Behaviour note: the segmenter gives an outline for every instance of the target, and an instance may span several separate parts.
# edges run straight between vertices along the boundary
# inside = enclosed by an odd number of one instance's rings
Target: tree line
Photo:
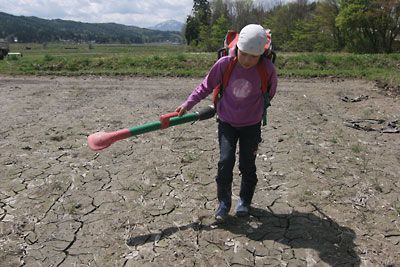
[[[113,23],[86,23],[57,19],[50,20],[34,17],[16,16],[6,13],[0,12],[0,38],[8,39],[9,42],[13,42],[14,38],[18,38],[18,42],[25,43],[34,42],[38,43],[57,42],[61,41],[78,42],[115,43],[124,43],[128,44],[133,43],[138,44],[160,42],[165,42],[182,43],[184,38],[177,32],[164,32],[140,28],[133,26],[129,26]]]
[[[284,3],[280,1],[270,1],[266,4],[261,4],[251,0],[236,0],[232,1],[224,0],[194,0],[191,14],[187,18],[184,30],[184,35],[189,46],[206,51],[214,51],[221,47],[225,35],[228,30],[240,31],[241,28],[250,23],[258,23],[271,30],[274,49],[284,51],[319,51],[323,52],[338,51],[345,51],[357,53],[390,53],[394,51],[399,51],[400,35],[400,0],[321,0],[317,1],[305,0],[297,0],[293,2]]]

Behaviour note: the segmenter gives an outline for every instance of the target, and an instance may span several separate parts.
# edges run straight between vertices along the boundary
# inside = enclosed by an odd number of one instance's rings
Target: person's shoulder
[[[221,64],[228,64],[232,59],[233,61],[233,57],[232,57],[228,55],[229,56],[224,56],[218,59],[216,63]]]
[[[263,59],[265,66],[266,64],[267,70],[275,70],[275,67],[271,60],[269,58],[265,58]]]
[[[218,66],[221,69],[225,69],[233,59],[235,57],[228,56],[224,56],[220,58],[215,62],[214,66]]]

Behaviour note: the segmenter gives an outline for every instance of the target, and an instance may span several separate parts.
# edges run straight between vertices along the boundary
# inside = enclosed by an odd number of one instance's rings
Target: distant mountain
[[[170,31],[181,32],[182,29],[184,25],[183,23],[175,20],[169,20],[158,24],[154,26],[149,28],[149,29],[163,31]]]
[[[18,38],[18,41],[23,43],[34,42],[47,42],[62,41],[85,42],[108,43],[152,43],[159,42],[163,43],[168,42],[179,43],[183,43],[183,38],[180,33],[146,29],[133,26],[129,26],[113,23],[85,23],[58,19],[52,20],[48,20],[35,17],[16,16],[0,12],[0,38]]]

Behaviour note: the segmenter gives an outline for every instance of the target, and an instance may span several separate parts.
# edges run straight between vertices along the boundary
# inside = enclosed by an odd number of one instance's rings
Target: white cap
[[[253,24],[249,24],[243,28],[240,32],[238,41],[237,46],[240,50],[246,53],[253,55],[258,56],[263,54],[267,43],[267,34],[265,29],[261,25]]]

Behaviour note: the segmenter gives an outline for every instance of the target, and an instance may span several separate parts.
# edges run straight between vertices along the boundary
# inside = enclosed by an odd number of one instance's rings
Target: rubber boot
[[[219,205],[217,209],[215,214],[215,218],[218,223],[221,223],[225,221],[228,215],[231,208],[231,191],[232,186],[230,185],[221,186],[223,185],[217,185],[217,196],[219,203]]]
[[[236,216],[241,217],[248,216],[249,214],[250,207],[255,190],[256,185],[246,185],[242,183],[241,185],[240,194],[240,198],[237,204],[235,212]]]

